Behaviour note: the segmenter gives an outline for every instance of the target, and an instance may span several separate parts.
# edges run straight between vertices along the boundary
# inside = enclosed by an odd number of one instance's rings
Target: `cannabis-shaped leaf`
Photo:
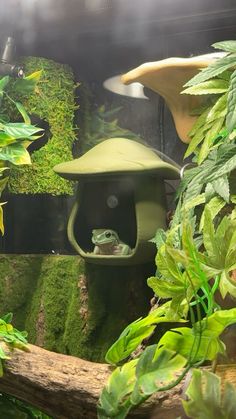
[[[218,275],[220,276],[219,289],[223,298],[225,298],[227,292],[236,298],[236,285],[235,280],[231,279],[230,272],[236,269],[236,217],[234,212],[229,216],[225,216],[221,221],[217,228],[215,229],[210,209],[206,207],[204,213],[203,243],[206,251],[205,261],[208,277]]]

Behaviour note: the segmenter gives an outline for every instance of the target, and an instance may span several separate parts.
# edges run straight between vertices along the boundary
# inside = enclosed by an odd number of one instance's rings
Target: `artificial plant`
[[[32,142],[41,137],[43,129],[32,124],[29,116],[25,108],[21,102],[14,100],[11,94],[14,91],[26,96],[34,91],[41,75],[41,71],[37,71],[22,79],[12,79],[8,76],[3,77],[0,81],[0,198],[8,183],[10,173],[15,166],[27,165],[31,165],[31,158],[27,148]],[[0,318],[0,378],[3,374],[3,369],[4,363],[9,357],[3,349],[2,342],[12,349],[16,348],[27,351],[28,350],[27,341],[27,332],[21,332],[12,326],[12,312]],[[40,412],[35,408],[28,406],[11,396],[4,394],[0,394],[0,415],[7,415],[8,418],[16,416],[23,419],[31,418],[48,419],[49,417]],[[0,233],[4,235],[3,208],[4,202],[0,202]],[[16,121],[12,122],[11,117],[13,111],[14,113]],[[21,118],[21,122],[17,121]]]
[[[13,100],[8,91],[10,80],[10,76],[5,76],[0,81],[0,165],[0,198],[8,182],[9,174],[13,166],[20,165],[30,164],[31,160],[27,148],[30,143],[40,137],[42,132],[42,128],[32,125],[29,116],[21,103]],[[0,320],[0,340],[13,347],[17,347],[21,349],[27,349],[26,344],[26,332],[20,332],[11,325],[12,315],[8,314]],[[24,79],[13,79],[14,89],[21,91],[33,91],[40,77],[41,71],[33,73]],[[8,114],[4,108],[5,99],[12,104],[10,105],[17,109],[19,116],[24,120],[21,122],[11,122],[10,117],[10,111]],[[3,366],[2,361],[8,358],[0,343],[0,377],[3,373]],[[4,202],[0,202],[0,233],[4,235],[3,208]]]
[[[132,407],[139,405],[155,392],[170,389],[180,382],[187,372],[193,367],[197,367],[207,362],[214,362],[219,354],[227,356],[226,347],[220,336],[226,327],[236,323],[236,308],[233,300],[236,296],[236,283],[235,279],[236,263],[236,190],[235,185],[236,153],[236,41],[226,41],[212,45],[216,48],[223,50],[224,54],[187,83],[183,94],[197,94],[206,95],[205,105],[195,111],[199,116],[190,133],[191,141],[186,152],[186,157],[193,155],[191,169],[185,168],[178,192],[178,204],[169,228],[166,232],[158,231],[154,240],[157,246],[156,264],[157,268],[156,275],[148,279],[148,285],[153,289],[157,302],[147,316],[132,323],[124,330],[118,339],[108,351],[106,357],[107,362],[117,366],[101,394],[98,407],[98,415],[100,419],[111,418],[124,419]],[[194,417],[205,418],[197,410],[193,399],[184,404],[187,413]],[[175,322],[175,327],[158,336],[158,324]],[[223,410],[226,404],[225,400],[232,401],[235,391],[228,387],[223,400]],[[232,307],[226,310],[221,303],[228,295],[231,299]],[[191,400],[195,381],[187,392]],[[151,343],[148,347],[143,344],[151,337]],[[209,376],[208,383],[213,379]]]

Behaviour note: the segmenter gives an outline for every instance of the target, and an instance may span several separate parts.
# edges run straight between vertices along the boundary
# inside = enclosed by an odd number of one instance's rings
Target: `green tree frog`
[[[113,255],[127,255],[131,253],[131,248],[126,244],[120,240],[118,235],[115,230],[107,229],[95,229],[93,230],[92,231],[92,241],[95,246],[93,252],[94,254]]]

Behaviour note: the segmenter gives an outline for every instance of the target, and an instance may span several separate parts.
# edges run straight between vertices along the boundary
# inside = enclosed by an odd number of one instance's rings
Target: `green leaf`
[[[228,106],[227,112],[226,123],[226,127],[229,133],[231,133],[236,126],[236,69],[232,74],[230,80],[229,90],[228,95],[227,108]]]
[[[11,323],[12,322],[13,314],[14,313],[8,313],[2,317],[2,320],[7,323]]]
[[[161,350],[157,350],[157,345],[151,345],[144,351],[139,360],[136,369],[137,380],[132,394],[131,395],[131,402],[133,405],[137,405],[162,388],[173,385],[177,378],[180,372],[182,372],[183,368],[186,364],[186,358],[167,349]]]
[[[195,197],[188,201],[185,201],[182,207],[182,212],[188,211],[193,208],[204,203],[205,203],[205,194],[203,193]]]
[[[232,55],[220,58],[215,61],[206,68],[204,69],[185,84],[184,87],[193,86],[206,81],[212,78],[217,76],[230,68],[235,66],[236,62],[236,54],[232,54]]]
[[[181,94],[201,95],[208,94],[220,94],[226,92],[228,89],[228,82],[224,80],[220,79],[212,79],[214,80],[209,80],[190,87],[189,87],[181,92]]]
[[[207,116],[206,122],[211,123],[209,122],[213,122],[217,119],[223,117],[225,117],[227,112],[227,101],[228,93],[223,95],[215,102],[215,103],[209,112]]]
[[[222,154],[220,147],[219,150],[220,155],[219,155],[211,173],[208,174],[207,181],[211,182],[226,174],[230,172],[236,168],[236,145],[232,144],[228,145],[227,144],[227,148],[222,148]],[[201,181],[204,181],[203,177]]]
[[[13,137],[9,135],[4,132],[0,131],[0,148],[5,147],[8,145],[15,143],[17,140]]]
[[[137,360],[133,360],[120,367],[116,368],[113,372],[109,378],[108,382],[103,389],[99,399],[98,410],[98,418],[101,419],[109,418],[113,417],[121,419],[125,418],[129,411],[132,406],[129,400],[128,396],[132,393],[135,383],[136,378],[135,375],[135,371]]]
[[[31,164],[31,160],[30,156],[28,152],[22,144],[16,143],[0,149],[0,160],[8,161],[16,165]]]
[[[221,130],[224,123],[224,117],[223,117],[214,121],[214,123],[211,127],[207,132],[206,134],[202,145],[198,156],[198,161],[199,165],[205,160],[209,153],[214,143],[215,138],[219,135],[220,130]]]
[[[0,344],[0,358],[1,360],[10,359],[10,357],[6,355],[6,354],[2,348]]]
[[[3,94],[3,92],[5,88],[9,82],[10,78],[9,76],[6,76],[0,79],[0,96],[4,95]]]
[[[214,49],[219,49],[227,52],[236,53],[236,41],[234,40],[229,40],[227,41],[223,41],[212,44],[212,47],[216,48]]]
[[[16,139],[31,139],[31,137],[35,134],[43,131],[43,129],[32,125],[29,125],[25,123],[9,123],[4,125],[4,132],[8,135]]]
[[[168,319],[165,315],[170,304],[170,302],[168,302],[154,310],[147,316],[141,319],[136,320],[126,327],[116,342],[111,346],[106,355],[106,361],[112,364],[116,364],[125,359],[140,345],[143,340],[152,334],[157,324],[172,321],[176,321],[176,319]]]
[[[158,229],[156,233],[154,238],[149,241],[153,243],[156,245],[157,249],[160,247],[161,247],[161,245],[165,243],[166,239],[166,233],[163,229],[159,228],[161,229]]]
[[[219,196],[223,198],[225,202],[229,203],[230,198],[229,183],[228,177],[225,175],[212,182],[212,185],[215,191]]]
[[[235,316],[236,308],[235,312],[226,314],[227,318],[226,320],[220,310],[217,318],[211,319],[214,314],[194,324],[194,328],[180,327],[167,331],[160,340],[158,344],[158,348],[169,349],[178,353],[193,363],[203,360],[211,360],[215,359],[218,353],[224,354],[225,350],[225,347],[223,343],[219,338],[219,336],[228,325],[236,322],[236,318]],[[212,329],[215,325],[216,329]],[[208,323],[209,318],[210,322]]]
[[[193,372],[191,381],[186,391],[187,400],[182,401],[185,412],[188,417],[203,419],[234,419],[236,416],[236,388],[230,383],[226,382],[224,390],[221,389],[221,379],[217,375],[207,371],[195,370]]]
[[[29,116],[26,111],[25,107],[19,102],[15,102],[15,104],[18,110],[22,116],[24,120],[25,124],[30,125],[31,123],[30,117]]]
[[[205,221],[205,211],[209,212],[208,213],[208,216],[207,223],[210,219],[210,222],[212,222],[216,216],[225,205],[225,201],[221,198],[217,196],[215,196],[207,203],[203,211],[201,218],[199,229],[199,231],[202,231]]]

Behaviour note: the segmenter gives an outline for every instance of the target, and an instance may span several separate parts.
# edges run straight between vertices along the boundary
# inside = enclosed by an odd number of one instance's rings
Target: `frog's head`
[[[100,246],[108,244],[114,244],[119,243],[119,239],[118,235],[114,230],[108,229],[96,229],[92,230],[92,241],[96,246]]]

